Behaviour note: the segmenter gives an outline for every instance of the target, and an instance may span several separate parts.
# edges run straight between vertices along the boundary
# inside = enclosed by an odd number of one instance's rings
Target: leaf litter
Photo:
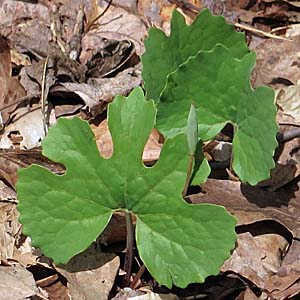
[[[250,191],[236,183],[226,181],[228,176],[224,168],[213,170],[214,176],[225,179],[214,181],[210,190],[204,185],[202,189],[206,192],[205,202],[215,198],[217,204],[222,204],[238,218],[240,229],[238,243],[245,249],[254,245],[266,254],[267,258],[272,256],[275,261],[268,271],[262,269],[267,265],[262,263],[257,270],[252,264],[266,259],[260,255],[247,251],[241,258],[255,271],[264,270],[268,274],[249,285],[249,275],[232,267],[233,275],[220,274],[220,281],[227,284],[219,284],[216,276],[216,281],[206,281],[212,285],[200,285],[200,290],[194,289],[194,295],[213,296],[219,299],[227,291],[227,299],[237,299],[234,295],[239,290],[240,300],[251,294],[252,299],[265,299],[270,295],[275,299],[285,299],[293,297],[299,293],[299,278],[297,262],[299,257],[299,244],[295,238],[299,237],[297,211],[297,199],[299,199],[297,170],[298,166],[297,153],[299,142],[297,137],[281,145],[281,153],[276,153],[281,163],[285,165],[292,160],[292,168],[287,172],[290,180],[268,184],[269,191],[265,191],[266,185]],[[1,30],[20,54],[28,53],[33,63],[50,53],[50,49],[58,48],[51,38],[49,11],[46,5],[25,3],[21,1],[3,1],[0,12],[4,17],[1,22]],[[227,2],[215,1],[193,1],[196,7],[208,6],[215,13],[222,13],[228,21],[235,23],[240,15],[241,22],[266,31],[284,35],[289,23],[299,21],[299,12],[293,6],[294,1],[251,1]],[[257,52],[259,60],[255,70],[260,81],[253,79],[254,86],[267,83],[275,87],[286,88],[287,85],[297,85],[299,69],[295,48],[297,36],[293,42],[270,40],[257,36],[253,33],[247,32],[249,47]],[[171,10],[177,6],[166,1],[155,1],[155,7],[147,6],[147,2],[139,1],[139,14],[132,14],[134,3],[128,7],[117,6],[119,10],[110,9],[105,15],[105,20],[100,18],[100,30],[95,32],[91,31],[87,34],[113,39],[127,40],[130,33],[129,29],[119,35],[118,30],[123,25],[110,20],[122,19],[121,15],[127,16],[128,27],[133,15],[136,21],[141,20],[141,24],[147,24],[147,15],[151,17],[156,26],[168,29],[168,23],[165,19],[170,19]],[[98,118],[105,109],[106,105],[100,105],[100,111],[97,107],[98,103],[94,109],[74,92],[70,98],[70,92],[62,96],[58,86],[50,86],[48,94],[49,103],[54,103],[54,111],[58,112],[58,107],[66,104],[70,106],[81,103],[81,107],[69,112],[52,113],[54,121],[61,115],[79,115],[95,122],[97,127]],[[73,10],[78,1],[67,1],[59,7],[59,12],[65,16],[63,27],[67,29],[63,40],[71,39],[77,13]],[[132,40],[139,56],[143,51],[141,41],[146,33],[134,23],[132,31],[137,33]],[[290,118],[280,124],[280,132],[288,132],[298,126],[297,121]],[[38,155],[35,162],[58,172],[63,172],[60,166],[45,161]],[[24,166],[24,156],[19,155],[13,148],[8,155],[19,165]],[[41,88],[37,85],[32,96],[38,95],[36,99],[29,99],[29,110],[34,102],[39,103]],[[117,93],[106,90],[106,96],[100,96],[97,100],[111,101]],[[229,200],[237,203],[245,194],[247,201],[241,205],[236,204],[237,209],[231,209]],[[257,246],[256,236],[270,236],[269,241],[262,241],[262,246]],[[178,8],[189,16],[194,15],[186,4]],[[186,298],[193,289],[176,292]],[[238,188],[229,190],[230,197],[224,196],[224,192],[233,184]],[[274,247],[275,253],[263,247],[271,242]],[[285,112],[281,106],[286,117],[298,113],[291,110]],[[26,89],[27,95],[30,86],[37,83],[29,78],[29,83]],[[266,233],[269,226],[265,221],[273,221],[270,232]],[[264,229],[259,233],[254,233],[253,226]],[[28,107],[28,100],[22,100],[21,107]],[[16,113],[17,107],[8,112],[9,117]],[[5,203],[10,197],[1,196],[1,202]],[[10,247],[19,248],[20,244],[13,242]],[[281,32],[273,29],[287,25]],[[108,32],[107,37],[101,30],[101,26],[106,26],[104,32]],[[219,197],[214,196],[214,191],[220,189]],[[14,262],[10,257],[6,253],[6,261]],[[132,87],[125,90],[124,95],[128,94]],[[276,223],[283,225],[279,231]],[[63,78],[57,80],[57,73],[54,77],[56,83]],[[7,136],[13,137],[13,129]],[[34,155],[28,149],[27,156]],[[151,14],[143,9],[152,9]],[[114,79],[115,73],[109,78],[100,79]],[[86,48],[93,49],[93,43]],[[90,8],[90,0],[85,4]],[[11,103],[17,99],[10,98]],[[11,120],[8,126],[15,123]],[[102,6],[98,12],[104,11]],[[95,37],[94,44],[99,41]],[[12,71],[17,69],[15,64]],[[278,257],[278,250],[282,252]],[[11,293],[9,298],[14,299]],[[10,171],[5,171],[11,176]],[[18,147],[14,143],[12,147]],[[232,286],[229,282],[235,282]],[[279,21],[284,20],[285,24]],[[244,281],[245,276],[248,280]]]

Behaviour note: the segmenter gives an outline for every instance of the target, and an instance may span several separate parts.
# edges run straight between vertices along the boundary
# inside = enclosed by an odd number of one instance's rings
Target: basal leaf
[[[169,38],[160,30],[151,28],[149,31],[149,35],[145,42],[146,51],[142,57],[143,69],[143,77],[148,99],[158,100],[166,82],[167,75],[174,71],[191,56],[195,56],[200,51],[207,51],[212,49],[217,44],[222,44],[229,48],[235,57],[240,58],[250,51],[246,44],[244,34],[235,32],[233,25],[227,24],[222,16],[213,16],[208,9],[203,9],[191,26],[186,25],[185,21],[183,16],[175,10],[173,13],[171,24],[171,32]]]
[[[234,231],[235,221],[222,207],[205,204],[191,205],[183,201],[181,193],[185,183],[188,158],[188,148],[185,134],[181,134],[165,143],[159,161],[152,167],[144,167],[142,160],[143,149],[154,123],[156,110],[153,101],[146,101],[140,88],[136,88],[128,97],[118,97],[109,105],[108,122],[113,141],[113,154],[111,158],[105,159],[99,155],[92,132],[87,122],[75,118],[70,120],[60,119],[57,125],[51,128],[43,143],[43,153],[51,159],[66,166],[66,174],[59,176],[39,166],[32,166],[19,172],[17,190],[20,203],[19,208],[24,229],[24,233],[30,235],[35,246],[41,247],[44,253],[53,258],[56,263],[66,263],[71,257],[87,248],[105,228],[113,212],[117,210],[129,210],[137,216],[136,233],[137,247],[141,257],[146,266],[159,283],[171,287],[172,283],[183,288],[190,282],[202,282],[209,275],[218,273],[220,266],[227,257],[234,244],[236,236]]]
[[[255,64],[255,55],[252,51],[241,59],[234,58],[231,52],[222,45],[217,45],[212,51],[201,52],[195,57],[189,59],[186,64],[181,65],[176,72],[170,74],[165,90],[158,105],[157,127],[165,136],[173,136],[185,128],[189,111],[190,104],[195,103],[199,122],[199,136],[204,140],[208,140],[214,137],[228,122],[233,124],[234,128],[233,151],[233,168],[242,181],[254,184],[269,177],[270,169],[275,166],[272,157],[277,144],[275,137],[278,128],[275,121],[276,109],[274,102],[274,93],[272,89],[267,87],[260,87],[254,90],[250,84],[250,76]]]

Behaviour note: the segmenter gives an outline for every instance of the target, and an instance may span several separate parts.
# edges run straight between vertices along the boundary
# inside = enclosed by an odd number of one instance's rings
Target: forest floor
[[[0,0],[0,76],[1,90],[0,94],[1,120],[0,157],[0,300],[43,299],[64,300],[149,299],[208,299],[213,300],[300,299],[300,81],[300,1],[246,0],[231,1],[191,0],[119,0],[107,1],[85,0]],[[76,116],[88,121],[93,132],[101,155],[109,158],[114,151],[107,119],[107,108],[117,95],[127,96],[136,86],[143,86],[141,57],[145,50],[144,42],[151,27],[162,29],[168,36],[173,9],[184,15],[187,24],[191,24],[203,8],[208,8],[215,15],[221,15],[240,32],[244,32],[248,47],[256,53],[256,65],[251,77],[252,88],[264,85],[274,89],[276,97],[278,133],[277,138],[279,143],[274,155],[276,166],[272,171],[272,178],[253,186],[240,182],[230,166],[233,130],[229,124],[218,138],[205,145],[204,150],[212,170],[210,176],[203,185],[190,187],[186,200],[191,203],[209,203],[224,206],[237,220],[236,228],[237,238],[236,247],[221,268],[219,275],[207,277],[204,283],[190,284],[185,289],[174,286],[170,289],[158,284],[146,269],[142,275],[141,260],[136,251],[129,283],[124,284],[125,273],[124,266],[126,243],[126,223],[124,215],[116,213],[100,237],[84,252],[76,256],[65,266],[55,265],[50,257],[44,256],[41,249],[32,246],[30,237],[24,235],[19,218],[17,188],[18,170],[36,163],[59,175],[65,172],[64,166],[54,162],[43,156],[41,143],[47,134],[48,127],[53,126],[59,118]],[[153,165],[159,158],[164,139],[157,130],[152,130],[143,154],[143,160],[146,165]]]

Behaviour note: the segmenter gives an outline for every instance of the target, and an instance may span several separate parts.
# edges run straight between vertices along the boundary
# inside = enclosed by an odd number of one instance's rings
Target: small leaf
[[[198,123],[196,111],[194,104],[191,104],[187,122],[187,126],[186,130],[187,138],[189,149],[189,154],[192,156],[194,156],[196,149],[198,141]]]
[[[233,25],[227,24],[222,16],[213,16],[208,9],[203,9],[191,26],[186,25],[183,16],[175,10],[174,10],[171,22],[171,33],[168,38],[161,30],[150,28],[148,37],[145,42],[145,46],[146,50],[144,55],[142,56],[144,85],[147,92],[147,98],[158,101],[160,95],[163,90],[166,83],[167,75],[174,71],[189,58],[196,55],[200,51],[207,51],[212,49],[217,44],[222,44],[229,48],[235,57],[240,58],[249,52],[245,39],[244,34],[235,32]]]
[[[252,70],[255,64],[255,54],[252,52],[239,59],[234,58],[229,50],[221,45],[217,45],[213,50],[199,53],[196,57],[191,58],[175,72],[169,76],[166,88],[158,105],[157,127],[164,135],[169,137],[185,130],[190,103],[195,104],[199,122],[199,135],[202,140],[212,139],[229,121],[234,127],[233,152],[233,168],[242,181],[254,184],[269,177],[270,169],[274,167],[273,154],[277,145],[276,138],[277,126],[275,121],[276,109],[274,102],[274,93],[272,89],[267,87],[260,87],[254,90],[249,83]]]
[[[118,97],[109,105],[108,122],[113,142],[113,156],[107,160],[99,155],[94,137],[88,123],[77,118],[69,120],[60,119],[57,125],[51,128],[43,143],[43,153],[49,158],[66,166],[66,173],[60,177],[39,166],[32,166],[19,172],[19,180],[17,186],[19,201],[20,219],[24,226],[24,233],[31,236],[34,245],[41,248],[45,254],[53,258],[56,263],[66,263],[71,257],[87,248],[105,228],[113,212],[117,210],[129,210],[137,216],[136,233],[137,246],[141,259],[150,272],[159,283],[171,287],[172,283],[180,287],[184,287],[191,282],[203,282],[207,276],[218,273],[220,266],[229,255],[234,245],[236,237],[234,229],[236,221],[224,208],[207,204],[191,205],[184,201],[181,194],[185,182],[188,157],[188,148],[185,135],[181,134],[165,143],[158,162],[152,167],[145,167],[142,162],[143,149],[154,123],[156,110],[153,101],[146,101],[141,89],[137,88],[127,97]]]
[[[186,132],[189,149],[189,155],[194,157],[193,163],[193,167],[191,171],[190,185],[198,185],[204,183],[209,175],[211,170],[207,160],[204,155],[202,148],[202,141],[198,137],[198,122],[196,110],[194,105],[192,102],[190,109],[188,117]]]
[[[207,160],[204,155],[202,147],[202,142],[203,141],[199,140],[197,146],[196,145],[195,158],[193,168],[190,181],[190,185],[199,185],[204,183],[208,177],[211,171],[211,169]]]

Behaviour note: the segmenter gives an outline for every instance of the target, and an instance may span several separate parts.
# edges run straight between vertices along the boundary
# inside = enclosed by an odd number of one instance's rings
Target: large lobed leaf
[[[70,120],[60,119],[57,125],[51,128],[48,135],[43,142],[43,153],[51,159],[65,165],[66,173],[60,177],[41,167],[35,165],[20,171],[17,189],[19,200],[20,219],[24,226],[24,233],[30,235],[35,246],[41,247],[44,253],[53,258],[56,263],[66,263],[71,257],[87,248],[105,228],[113,212],[121,209],[130,211],[137,216],[136,233],[137,247],[141,257],[147,268],[159,283],[171,287],[172,283],[182,288],[192,282],[202,282],[209,275],[218,273],[220,266],[229,255],[230,250],[234,247],[236,236],[234,231],[235,219],[226,212],[224,208],[207,204],[191,205],[183,201],[181,193],[185,182],[188,157],[188,150],[186,138],[183,134],[168,140],[164,146],[158,163],[151,168],[143,166],[142,157],[143,149],[154,123],[156,110],[153,101],[145,101],[141,88],[136,88],[128,98],[118,97],[109,105],[108,120],[114,147],[113,157],[105,159],[99,155],[92,132],[87,122],[75,118]]]
[[[235,31],[233,25],[227,24],[222,16],[213,16],[208,9],[203,9],[191,26],[186,25],[184,18],[181,14],[174,10],[171,22],[171,32],[168,38],[161,30],[150,28],[148,37],[145,41],[145,53],[142,57],[143,69],[143,77],[145,88],[147,92],[147,98],[158,101],[160,95],[164,88],[167,79],[167,75],[176,70],[182,63],[186,62],[189,57],[194,56],[200,51],[207,51],[212,49],[217,44],[223,44],[231,51],[234,57],[240,58],[250,51],[246,44],[244,35]]]
[[[199,122],[199,135],[202,140],[212,139],[229,121],[234,127],[233,152],[233,168],[242,181],[254,184],[269,177],[270,168],[274,167],[273,154],[277,145],[276,138],[277,126],[275,121],[276,109],[274,102],[274,91],[267,87],[260,87],[254,90],[250,84],[250,76],[255,64],[255,55],[252,51],[241,59],[234,58],[229,50],[221,45],[217,45],[212,51],[200,52],[197,56],[192,57],[175,72],[169,75],[167,84],[158,105],[157,128],[167,136],[172,136],[184,130],[191,102],[195,104]]]
[[[260,87],[254,91],[250,85],[250,75],[255,63],[255,55],[249,52],[243,34],[235,32],[233,26],[225,23],[224,17],[212,16],[208,10],[203,10],[191,26],[187,26],[182,15],[175,11],[172,18],[170,37],[168,37],[159,29],[150,29],[149,36],[145,43],[146,51],[142,58],[143,66],[143,76],[147,93],[147,98],[155,99],[158,104],[157,128],[167,137],[171,137],[185,130],[187,122],[189,108],[192,102],[196,104],[199,126],[199,137],[205,140],[213,138],[224,126],[228,121],[234,125],[235,133],[233,144],[233,168],[242,181],[253,184],[270,177],[270,169],[274,167],[272,156],[277,145],[275,138],[277,127],[275,120],[276,108],[274,104],[274,94],[271,89]],[[204,158],[198,173],[194,171],[192,182],[197,185],[205,180],[208,169],[207,162]]]

